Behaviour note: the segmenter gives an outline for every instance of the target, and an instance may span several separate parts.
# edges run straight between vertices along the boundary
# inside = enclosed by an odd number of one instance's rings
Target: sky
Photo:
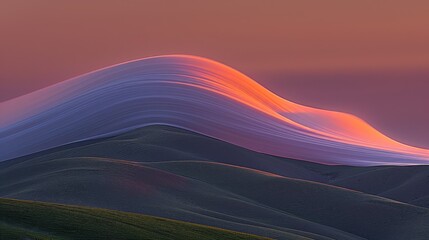
[[[2,0],[0,4],[0,101],[4,101],[93,70],[124,61],[163,54],[188,54],[202,56],[222,62],[248,75],[271,90],[285,98],[304,105],[352,113],[364,119],[385,134],[401,142],[416,146],[429,148],[429,13],[429,2],[425,0],[367,0],[351,1],[337,0],[221,1],[113,1],[109,0],[99,1],[40,1]]]

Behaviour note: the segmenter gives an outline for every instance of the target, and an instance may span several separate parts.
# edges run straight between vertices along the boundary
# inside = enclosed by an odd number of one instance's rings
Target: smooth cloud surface
[[[142,59],[113,66],[89,73],[0,104],[0,161],[5,160],[73,142],[116,134],[140,127],[156,124],[166,124],[191,130],[257,151],[280,156],[328,164],[363,165],[373,165],[394,164],[400,165],[429,163],[429,150],[416,148],[399,143],[382,134],[357,117],[347,114],[317,109],[299,105],[283,99],[269,91],[248,77],[229,67],[207,59],[192,56],[173,55]]]

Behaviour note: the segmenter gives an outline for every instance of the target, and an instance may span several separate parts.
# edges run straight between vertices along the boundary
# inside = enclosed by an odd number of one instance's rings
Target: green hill
[[[184,239],[188,240],[195,239],[235,239],[239,240],[250,239],[267,239],[260,237],[211,227],[144,215],[101,209],[55,204],[39,202],[5,199],[0,199],[0,239],[155,239],[159,240],[166,239]]]

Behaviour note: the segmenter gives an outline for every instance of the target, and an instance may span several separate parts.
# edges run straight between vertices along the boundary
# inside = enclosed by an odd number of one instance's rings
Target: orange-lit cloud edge
[[[328,164],[361,165],[394,165],[427,164],[429,160],[429,150],[409,146],[398,142],[384,135],[359,118],[349,114],[313,108],[300,105],[279,97],[245,75],[227,66],[205,58],[183,55],[167,55],[136,60],[115,65],[85,74],[0,104],[0,148],[8,150],[0,152],[0,160],[5,160],[73,142],[116,134],[147,125],[162,124],[175,126],[191,130],[257,151],[280,156]]]

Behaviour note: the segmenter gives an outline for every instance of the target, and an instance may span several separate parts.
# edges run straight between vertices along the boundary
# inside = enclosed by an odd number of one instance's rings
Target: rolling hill
[[[113,137],[75,143],[0,163],[0,196],[2,197],[87,206],[147,214],[202,224],[279,239],[348,239],[424,239],[429,233],[429,209],[414,205],[426,206],[426,192],[423,187],[429,172],[426,166],[392,167],[388,166],[370,167],[330,166],[277,157],[259,153],[196,133],[168,126],[150,126]]]

